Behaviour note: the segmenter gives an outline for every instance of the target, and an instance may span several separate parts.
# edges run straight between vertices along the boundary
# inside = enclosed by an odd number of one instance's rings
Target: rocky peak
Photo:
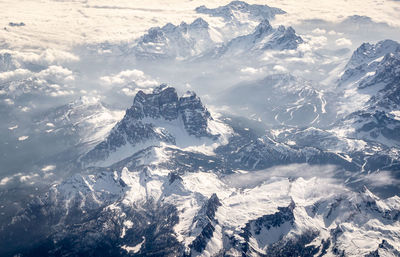
[[[298,45],[304,42],[302,38],[296,34],[295,30],[291,27],[287,28],[281,25],[277,28],[277,29],[275,33],[273,35],[271,41],[266,44],[265,48],[269,48],[282,50],[291,49],[297,49]]]
[[[201,18],[197,18],[197,19],[193,21],[190,25],[191,28],[194,29],[198,28],[207,29],[209,28],[209,24],[203,19]]]
[[[400,51],[393,53],[389,53],[385,55],[382,61],[377,64],[372,77],[368,77],[359,83],[359,88],[363,88],[376,85],[384,84],[389,86],[388,90],[391,90],[395,88],[399,88],[398,83],[400,76]],[[375,67],[370,67],[373,68]]]
[[[127,110],[127,115],[136,119],[142,119],[146,117],[156,119],[163,118],[167,120],[175,120],[178,116],[178,97],[177,93],[175,89],[166,85],[165,83],[154,89],[152,93],[148,94],[144,93],[143,91],[139,91],[135,96],[133,104],[131,108]]]
[[[83,162],[90,163],[105,160],[114,152],[126,145],[139,148],[122,153],[117,156],[120,161],[122,156],[128,157],[135,153],[130,151],[139,151],[143,147],[147,147],[153,145],[157,145],[157,142],[166,142],[172,144],[177,144],[176,137],[186,137],[180,134],[181,128],[178,127],[183,125],[188,135],[198,137],[206,137],[214,139],[218,138],[219,134],[212,134],[209,130],[208,124],[212,117],[197,95],[193,92],[188,92],[179,98],[176,89],[165,84],[162,84],[149,93],[139,91],[134,98],[133,105],[127,110],[123,119],[117,123],[105,140],[99,144],[82,158]]]
[[[207,129],[208,123],[207,125],[209,119],[212,119],[211,115],[202,103],[200,99],[194,92],[188,91],[185,95],[179,98],[179,112],[181,115],[185,127],[189,134],[194,135],[199,137],[208,135]]]
[[[400,50],[400,44],[395,41],[391,40],[383,40],[376,44],[364,43],[356,50],[354,52],[350,60],[346,66],[346,69],[353,69],[361,65],[366,64],[379,58],[384,56],[389,53],[393,53]]]
[[[126,118],[130,119],[139,120],[144,118],[163,119],[170,121],[175,120],[180,116],[188,133],[199,137],[204,136],[208,136],[207,128],[208,126],[208,120],[212,118],[206,107],[202,104],[201,99],[193,92],[189,91],[181,97],[179,97],[175,89],[165,84],[162,84],[154,89],[152,93],[144,93],[143,91],[139,91],[135,97],[132,107],[126,111]]]
[[[154,27],[149,29],[147,34],[144,35],[141,39],[142,43],[159,42],[164,42],[162,41],[166,38],[165,37],[163,30],[158,27]]]
[[[215,226],[218,222],[215,217],[215,214],[218,208],[218,207],[222,205],[217,195],[214,193],[203,205],[193,220],[194,228],[193,232],[198,235],[196,237],[190,245],[191,252],[190,256],[192,256],[194,252],[200,253],[204,251],[208,242],[212,237],[215,230]]]
[[[255,38],[259,38],[266,34],[270,34],[273,29],[268,20],[264,20],[255,28],[254,35],[257,37]]]
[[[285,12],[278,8],[270,7],[266,5],[249,4],[245,2],[241,1],[233,1],[225,6],[223,6],[216,8],[208,8],[204,5],[196,8],[195,11],[199,13],[202,13],[217,17],[222,17],[226,21],[237,21],[237,16],[236,18],[237,13],[244,13],[248,14],[250,19],[252,19],[260,21],[265,19],[270,20],[274,18],[278,14],[284,14]]]

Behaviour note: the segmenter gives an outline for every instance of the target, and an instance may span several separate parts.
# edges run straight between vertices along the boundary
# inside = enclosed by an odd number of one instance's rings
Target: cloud
[[[351,46],[352,44],[351,40],[344,38],[340,38],[336,40],[335,43],[339,46]]]
[[[1,179],[0,182],[0,186],[3,186],[9,183],[13,177],[5,177]]]
[[[14,101],[12,99],[6,98],[8,99],[4,99],[4,102],[8,105],[14,105]]]
[[[319,48],[326,45],[328,41],[327,37],[323,36],[313,36],[309,38],[308,44],[310,44],[315,50],[315,48]]]
[[[333,30],[330,30],[328,33],[328,35],[334,36],[337,35],[341,35],[344,33],[339,33]]]
[[[140,70],[134,69],[132,70],[125,70],[120,72],[120,73],[109,76],[104,76],[100,78],[101,82],[106,85],[120,85],[127,84],[133,82],[139,87],[141,88],[145,88],[152,87],[158,84],[158,82],[147,75],[142,71]]]
[[[259,72],[263,70],[262,69],[258,69],[251,67],[247,67],[243,68],[239,71],[242,73],[253,75],[254,74],[261,73]]]
[[[260,184],[264,181],[273,177],[294,178],[299,178],[301,177],[307,179],[315,177],[324,178],[328,179],[332,181],[337,181],[334,177],[337,171],[337,167],[330,165],[318,166],[320,165],[296,164],[290,164],[292,165],[277,166],[267,169],[259,171],[253,171],[249,172],[245,171],[242,173],[231,175],[226,177],[225,181],[231,185],[237,187],[252,187],[256,186]]]
[[[287,72],[287,69],[284,67],[280,65],[275,65],[273,68],[274,71],[280,72],[284,73],[282,72]]]
[[[0,80],[4,81],[19,80],[27,78],[33,75],[34,74],[30,71],[25,69],[15,69],[17,70],[9,71],[8,71],[0,73]]]
[[[79,56],[76,55],[70,52],[54,48],[50,48],[43,50],[20,51],[12,50],[0,50],[0,54],[9,53],[12,57],[13,62],[16,66],[20,68],[28,64],[35,64],[44,66],[55,65],[61,65],[67,63],[76,62],[80,60]]]
[[[80,60],[81,59],[77,56],[69,52],[61,50],[55,49],[47,49],[39,55],[39,59],[40,61],[44,61],[49,64],[59,64],[67,62],[76,62]]]
[[[380,172],[376,172],[361,176],[361,179],[371,186],[378,187],[386,186],[387,185],[400,186],[400,180],[393,177],[393,175],[388,171],[378,171]]]
[[[45,172],[51,171],[55,169],[57,167],[54,165],[46,165],[48,166],[44,166],[41,170]]]
[[[19,184],[32,185],[36,185],[44,183],[55,182],[55,173],[54,173],[50,171],[54,171],[55,167],[56,166],[50,165],[44,167],[40,170],[33,172],[28,172],[24,173],[22,172],[16,173],[12,175],[4,177],[0,180],[0,187],[14,187]]]
[[[317,28],[312,31],[313,34],[322,35],[327,33],[328,32],[324,29]]]
[[[24,141],[28,139],[30,137],[28,136],[20,136],[19,138],[18,136],[18,141]]]
[[[271,179],[286,178],[290,180],[303,179],[307,180],[314,179],[320,180],[321,184],[325,185],[329,184],[331,188],[337,187],[339,189],[353,190],[358,191],[364,186],[379,194],[385,191],[381,190],[388,187],[393,187],[398,188],[400,185],[400,180],[394,177],[390,171],[381,171],[368,174],[366,173],[356,173],[347,171],[333,165],[320,165],[298,164],[289,164],[291,165],[275,166],[264,170],[256,171],[240,171],[236,174],[230,175],[225,177],[224,180],[229,185],[239,188],[252,188],[260,185],[266,181],[270,181]]]

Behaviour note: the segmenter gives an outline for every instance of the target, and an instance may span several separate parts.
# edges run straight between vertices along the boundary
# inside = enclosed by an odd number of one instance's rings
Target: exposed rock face
[[[347,65],[346,64],[346,69],[352,69],[357,67],[363,64],[368,63],[377,59],[389,53],[394,52],[400,47],[400,44],[392,40],[385,40],[379,42],[376,44],[364,43],[354,52]]]
[[[207,121],[212,118],[208,111],[203,105],[199,97],[198,98],[194,92],[188,92],[187,94],[179,98],[179,114],[181,114],[185,127],[189,134],[194,135],[199,137],[204,136],[208,136],[207,127]]]
[[[217,54],[213,57],[220,57],[224,56],[229,57],[240,55],[257,55],[268,50],[284,50],[297,49],[299,44],[303,43],[303,39],[296,34],[295,30],[291,27],[280,26],[276,29],[271,26],[267,19],[261,21],[259,25],[255,28],[253,32],[249,34],[237,37],[233,39],[224,45],[213,51]]]
[[[139,91],[135,97],[132,107],[127,110],[124,117],[112,130],[107,138],[81,159],[84,162],[93,162],[106,159],[111,153],[126,145],[134,147],[140,144],[157,144],[157,142],[166,142],[172,144],[176,144],[176,136],[173,132],[168,130],[168,123],[179,126],[182,122],[183,129],[188,135],[196,137],[208,137],[215,140],[218,136],[210,133],[208,129],[208,122],[213,119],[207,109],[205,108],[200,99],[194,92],[189,92],[179,98],[176,89],[163,84],[154,89],[152,93],[146,93]],[[170,128],[174,130],[180,128]],[[130,156],[135,152],[130,152]]]
[[[159,119],[162,118],[168,120],[173,120],[178,118],[178,96],[175,89],[162,84],[161,86],[155,89],[152,94],[147,94],[140,90],[135,97],[132,107],[127,110],[125,118],[140,120],[140,119],[147,118]]]
[[[391,40],[385,40],[373,45],[366,42],[356,50],[346,67],[345,71],[339,82],[339,88],[346,92],[354,91],[350,95],[351,100],[364,95],[366,100],[362,101],[357,110],[347,115],[342,121],[338,122],[337,128],[344,127],[349,128],[356,133],[351,136],[359,138],[378,142],[388,146],[399,145],[400,143],[399,133],[400,129],[400,119],[397,111],[400,107],[400,44]],[[344,99],[343,102],[348,101],[348,99]]]
[[[266,5],[258,5],[256,4],[252,5],[242,1],[232,1],[232,2],[224,6],[212,9],[213,8],[208,8],[204,5],[196,8],[196,12],[206,14],[217,17],[222,17],[226,21],[236,21],[236,15],[239,11],[239,13],[247,14],[250,16],[249,19],[257,19],[261,21],[263,19],[267,19],[269,20],[274,18],[278,14],[283,14],[286,12],[278,8],[270,7]]]
[[[190,256],[192,256],[194,252],[200,253],[203,252],[206,247],[208,242],[212,237],[215,230],[215,225],[219,222],[215,218],[216,211],[221,204],[215,192],[205,203],[197,214],[193,220],[194,228],[193,232],[198,234],[191,244],[189,246],[192,252],[191,252]]]
[[[297,49],[298,45],[304,42],[302,38],[296,34],[295,30],[291,27],[286,28],[283,26],[279,26],[275,32],[272,36],[272,38],[266,45],[265,43],[264,49],[285,50]]]
[[[204,19],[198,18],[190,24],[183,22],[177,26],[169,23],[162,27],[154,27],[149,30],[148,33],[143,36],[138,40],[133,48],[133,50],[137,58],[144,59],[156,59],[179,58],[185,59],[198,54],[212,47],[215,43],[210,36],[209,25]]]

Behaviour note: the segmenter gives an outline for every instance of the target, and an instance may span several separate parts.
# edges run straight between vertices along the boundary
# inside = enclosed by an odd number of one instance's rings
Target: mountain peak
[[[83,158],[83,161],[89,163],[106,159],[120,148],[128,146],[133,149],[121,155],[127,157],[144,148],[163,142],[174,145],[179,143],[179,141],[195,141],[205,137],[214,142],[220,135],[219,132],[215,132],[209,125],[215,122],[207,109],[202,103],[200,98],[193,92],[189,91],[181,97],[178,96],[176,89],[165,84],[161,85],[153,89],[152,93],[146,93],[140,90],[136,95],[132,105],[126,112],[124,117],[112,130],[106,140],[100,143]],[[182,136],[186,139],[179,140]]]
[[[353,69],[361,65],[370,63],[371,62],[386,55],[386,54],[396,52],[400,50],[400,44],[395,41],[386,39],[375,44],[363,43],[360,47],[355,50],[350,59],[350,60],[346,66],[346,69]]]
[[[237,13],[244,13],[248,14],[248,18],[259,21],[266,19],[269,20],[273,19],[277,14],[283,14],[286,12],[278,8],[270,7],[266,5],[251,4],[241,1],[233,1],[226,5],[215,8],[208,8],[204,5],[196,8],[195,11],[199,13],[207,14],[216,17],[222,17],[226,21],[240,21],[240,15]]]
[[[206,29],[209,28],[209,24],[202,18],[200,17],[193,21],[190,25],[191,28],[202,28]]]
[[[164,83],[162,84],[161,84],[158,86],[154,87],[153,92],[153,94],[158,94],[170,87],[168,84]]]
[[[254,34],[259,36],[260,37],[262,35],[271,33],[271,32],[273,29],[268,20],[264,20],[260,22],[255,29],[255,30]]]

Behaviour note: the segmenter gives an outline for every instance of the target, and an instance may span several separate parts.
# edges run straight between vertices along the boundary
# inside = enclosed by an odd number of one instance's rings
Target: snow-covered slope
[[[134,254],[173,256],[215,256],[219,254],[255,256],[285,256],[289,255],[312,256],[327,255],[361,256],[378,251],[385,251],[388,256],[396,256],[400,250],[398,245],[399,237],[400,200],[397,196],[383,200],[374,195],[366,188],[360,192],[354,192],[343,186],[335,185],[328,179],[308,178],[287,178],[274,175],[253,184],[248,184],[248,174],[234,174],[226,176],[209,171],[183,172],[179,174],[172,173],[161,164],[168,161],[165,147],[157,147],[141,157],[141,165],[129,168],[118,168],[98,170],[93,173],[78,175],[51,189],[48,195],[31,205],[29,209],[17,216],[7,228],[33,229],[37,223],[44,219],[49,221],[42,229],[52,228],[54,233],[36,244],[37,248],[28,254],[36,254],[40,251],[61,254],[69,252],[95,254],[103,248],[110,254],[126,256]],[[33,217],[34,210],[43,210]],[[12,241],[13,236],[1,240]]]
[[[278,26],[275,30],[269,23],[276,15],[284,13],[282,10],[264,5],[250,5],[244,2],[239,1],[235,1],[227,5],[214,9],[209,9],[204,6],[196,8],[196,12],[216,17],[222,17],[221,25],[220,23],[210,25],[204,18],[198,18],[189,24],[183,22],[179,25],[174,25],[169,23],[162,27],[155,27],[150,29],[146,34],[135,41],[133,46],[127,46],[122,48],[126,52],[133,53],[137,58],[151,60],[169,59],[184,60],[191,59],[198,60],[202,58],[213,56],[220,56],[224,54],[237,56],[238,52],[244,53],[250,51],[255,55],[262,51],[296,49],[299,44],[303,43],[302,38],[296,34],[292,27]]]
[[[400,48],[397,42],[389,40],[359,46],[346,66],[343,60],[350,46],[357,41],[342,30],[334,31],[334,25],[312,29],[308,35],[300,24],[301,38],[292,27],[272,26],[274,17],[285,12],[280,9],[237,1],[217,8],[197,7],[190,1],[182,4],[182,24],[176,19],[164,26],[152,28],[140,37],[121,43],[116,39],[77,46],[77,56],[34,49],[29,53],[0,51],[0,111],[2,115],[0,153],[1,167],[16,163],[8,174],[0,174],[0,256],[315,256],[400,256],[400,137]],[[171,10],[141,8],[142,4],[108,6],[100,3],[86,3],[78,13],[87,19],[89,10],[96,9],[104,15],[110,10],[132,14],[158,12],[160,16],[152,24],[164,23]],[[83,97],[71,102],[78,95],[100,94],[106,100],[126,106],[120,94],[135,99],[126,112],[115,110],[95,97]],[[342,25],[372,23],[376,21],[362,16],[343,17]],[[1,32],[22,35],[34,25],[27,22],[25,26],[13,26]],[[193,90],[181,95],[181,88],[198,90],[204,101],[214,105],[208,109]],[[154,88],[156,80],[174,83],[177,89],[164,84]],[[328,88],[342,68],[343,72],[334,88]],[[312,20],[313,26],[332,23]],[[311,78],[324,78],[323,83],[312,82]],[[213,108],[226,111],[223,115],[212,112]],[[191,7],[190,19],[183,11]],[[284,24],[297,24],[288,19]]]
[[[82,96],[78,99],[60,107],[55,108],[41,115],[37,120],[37,124],[43,133],[54,134],[58,134],[58,136],[69,136],[77,140],[75,147],[83,146],[87,150],[104,140],[107,135],[117,122],[122,119],[124,112],[107,108],[98,98]]]
[[[251,129],[241,126],[231,119],[217,120],[212,117],[195,93],[189,92],[179,98],[175,89],[164,84],[147,93],[141,91],[137,94],[132,105],[103,142],[81,158],[81,162],[89,167],[58,184],[53,185],[47,194],[37,198],[0,229],[0,240],[8,245],[0,254],[21,254],[25,256],[50,255],[101,255],[120,256],[143,255],[172,256],[216,256],[220,255],[269,256],[357,256],[378,253],[396,256],[400,250],[398,245],[399,237],[400,199],[396,196],[382,200],[364,187],[361,192],[357,182],[363,181],[363,174],[356,171],[374,171],[388,164],[370,155],[372,165],[360,161],[368,154],[363,141],[335,137],[335,133],[314,129],[280,132],[271,130],[269,135],[260,137]],[[73,110],[88,109],[99,104],[95,101],[82,100],[71,104]],[[79,112],[69,111],[59,121],[80,119]],[[332,166],[312,166],[313,165],[336,164],[342,172],[337,177]],[[97,120],[96,111],[83,121]],[[298,163],[280,168],[275,165]],[[325,170],[326,176],[314,175]],[[315,138],[310,145],[309,137]]]
[[[349,114],[336,126],[342,131],[347,131],[348,136],[356,137],[379,142],[389,146],[398,145],[399,143],[400,122],[395,112],[400,109],[400,45],[396,42],[389,40],[379,42],[375,45],[368,44],[364,44],[354,52],[340,81],[338,87],[343,93],[339,103],[339,111],[343,114]]]
[[[226,45],[224,50],[228,55],[231,51],[234,54],[238,52],[242,52],[242,53],[250,51],[255,52],[254,54],[261,51],[270,50],[285,50],[296,49],[298,45],[303,42],[302,38],[297,35],[292,27],[285,28],[284,26],[280,26],[274,30],[267,20],[263,20],[255,29],[253,33],[247,35],[241,36],[232,40]]]
[[[141,37],[133,48],[132,50],[138,58],[153,59],[165,58],[180,59],[185,59],[199,54],[213,47],[216,43],[212,37],[212,33],[208,24],[203,18],[198,18],[190,24],[184,22],[177,26],[170,23],[167,24],[161,28],[157,27],[151,28],[148,33]]]
[[[257,25],[265,20],[269,20],[270,21],[274,19],[276,15],[282,14],[286,13],[283,10],[265,5],[249,4],[242,1],[234,1],[226,5],[215,8],[208,8],[204,6],[197,7],[195,10],[197,13],[206,14],[212,17],[223,18],[222,26],[220,25],[214,26],[214,29],[219,32],[224,42],[226,42],[236,37],[251,33]]]
[[[276,74],[265,77],[261,80],[242,83],[227,90],[220,98],[222,103],[232,107],[231,112],[237,115],[243,115],[250,116],[254,119],[259,119],[270,126],[275,125],[309,126],[309,125],[318,126],[328,123],[329,113],[326,97],[323,92],[315,89],[313,83],[300,77],[296,77],[290,74]]]
[[[164,143],[177,146],[181,148],[196,147],[198,151],[211,151],[222,143],[227,142],[227,138],[230,133],[230,128],[217,120],[212,119],[210,112],[203,105],[199,97],[193,92],[188,92],[179,98],[175,89],[164,84],[154,89],[152,93],[147,94],[140,90],[136,95],[132,107],[127,110],[124,117],[112,130],[106,139],[98,145],[81,159],[85,163],[106,166],[130,156],[136,152],[147,147],[157,145]]]
[[[364,43],[354,52],[345,68],[348,69],[352,69],[356,68],[361,65],[368,64],[384,56],[389,53],[392,53],[399,50],[400,44],[392,40],[385,40],[379,42],[376,44]]]
[[[227,21],[238,23],[243,22],[248,22],[254,20],[259,21],[259,22],[265,19],[272,20],[276,15],[285,13],[286,12],[278,8],[270,7],[266,5],[249,4],[245,2],[241,1],[233,1],[227,5],[214,8],[208,8],[204,5],[196,8],[196,12],[206,14],[217,17],[220,17]]]

